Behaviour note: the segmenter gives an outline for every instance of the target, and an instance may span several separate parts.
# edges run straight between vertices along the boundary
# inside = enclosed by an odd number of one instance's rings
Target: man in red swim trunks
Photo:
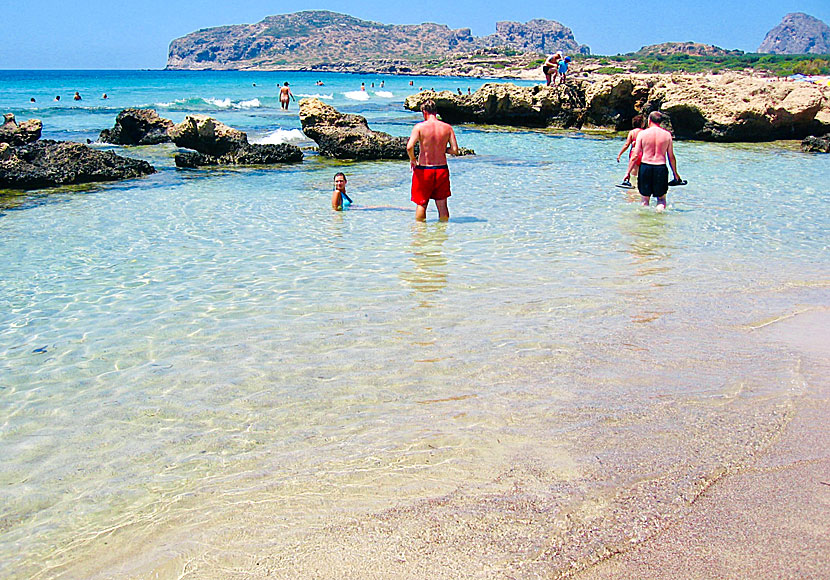
[[[419,123],[414,127],[407,145],[407,150],[412,171],[411,200],[417,204],[415,220],[425,221],[427,207],[430,199],[434,199],[439,213],[439,221],[449,221],[449,212],[446,199],[451,196],[449,173],[446,154],[457,155],[459,151],[454,131],[450,125],[437,119],[437,107],[433,100],[427,100],[420,106],[425,121]],[[415,145],[419,144],[419,156],[417,162],[414,155]]]

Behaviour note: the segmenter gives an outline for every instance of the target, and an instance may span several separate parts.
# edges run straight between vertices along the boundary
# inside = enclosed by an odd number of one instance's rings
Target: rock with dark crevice
[[[40,139],[42,130],[42,122],[36,119],[32,119],[19,123],[16,122],[14,114],[8,113],[4,115],[4,122],[0,129],[0,143],[6,143],[12,146],[19,146],[34,142]]]
[[[122,157],[112,152],[95,150],[83,144],[72,142],[60,142],[49,140],[42,140],[17,147],[8,146],[0,151],[0,189],[34,189],[73,184],[114,181],[135,178],[154,173],[155,169],[145,161]]]
[[[174,126],[173,121],[160,117],[154,109],[127,108],[118,114],[114,128],[102,130],[98,139],[102,142],[123,145],[148,145],[171,142],[170,132]]]
[[[822,153],[830,153],[830,134],[822,136],[808,136],[802,141],[801,148],[803,152]]]
[[[247,134],[224,124],[217,120],[205,115],[188,115],[182,123],[177,124],[171,129],[170,134],[173,141],[177,146],[197,151],[207,156],[219,157],[248,145]]]

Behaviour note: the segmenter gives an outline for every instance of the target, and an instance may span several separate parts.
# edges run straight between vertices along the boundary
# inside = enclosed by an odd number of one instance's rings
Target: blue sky
[[[595,54],[614,54],[634,51],[645,45],[671,41],[694,41],[747,51],[755,51],[767,32],[788,12],[805,12],[830,24],[830,0],[757,0],[748,2],[735,0],[707,0],[639,3],[655,7],[649,14],[630,9],[637,3],[621,0],[596,0],[586,4],[556,0],[527,0],[517,5],[507,2],[490,3],[479,0],[419,0],[407,3],[372,0],[317,0],[293,4],[256,0],[237,3],[226,0],[145,0],[139,3],[131,0],[87,1],[30,0],[6,5],[0,49],[0,69],[159,69],[165,66],[170,40],[201,28],[231,24],[254,23],[269,15],[312,9],[325,9],[349,14],[364,19],[393,24],[440,23],[454,28],[469,27],[476,36],[491,34],[499,20],[526,21],[535,18],[545,18],[558,21],[572,29],[578,42],[589,45]]]

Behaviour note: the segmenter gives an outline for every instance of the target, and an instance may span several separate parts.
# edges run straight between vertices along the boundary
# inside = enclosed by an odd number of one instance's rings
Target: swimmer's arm
[[[641,138],[642,132],[638,134],[635,142],[633,151],[631,155],[627,170],[629,174],[633,171],[634,167],[638,165],[642,157],[642,142]]]
[[[335,190],[332,195],[331,203],[333,211],[342,211],[342,198],[339,192]]]
[[[457,143],[456,136],[452,127],[450,127],[449,142],[445,153],[449,153],[450,155],[457,156],[459,152],[458,144]]]
[[[631,134],[629,133],[624,144],[617,157],[617,162],[619,162],[620,158],[624,152],[628,149],[632,142]]]
[[[417,124],[413,129],[410,137],[407,144],[406,148],[407,152],[410,162],[411,167],[414,168],[417,163],[414,153],[415,147],[419,140],[419,128]]]

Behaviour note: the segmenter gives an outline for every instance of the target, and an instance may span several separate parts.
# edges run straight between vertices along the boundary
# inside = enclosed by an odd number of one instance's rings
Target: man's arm
[[[455,133],[451,126],[449,128],[449,141],[446,152],[453,156],[457,156],[459,152],[458,146]]]
[[[407,144],[406,148],[407,152],[410,162],[411,167],[414,169],[415,165],[417,165],[417,161],[415,157],[414,152],[415,147],[419,140],[418,124],[413,129],[410,137]]]
[[[676,158],[673,149],[673,141],[670,139],[667,150],[668,161],[675,179],[679,181],[680,177],[677,171],[676,164]]]

